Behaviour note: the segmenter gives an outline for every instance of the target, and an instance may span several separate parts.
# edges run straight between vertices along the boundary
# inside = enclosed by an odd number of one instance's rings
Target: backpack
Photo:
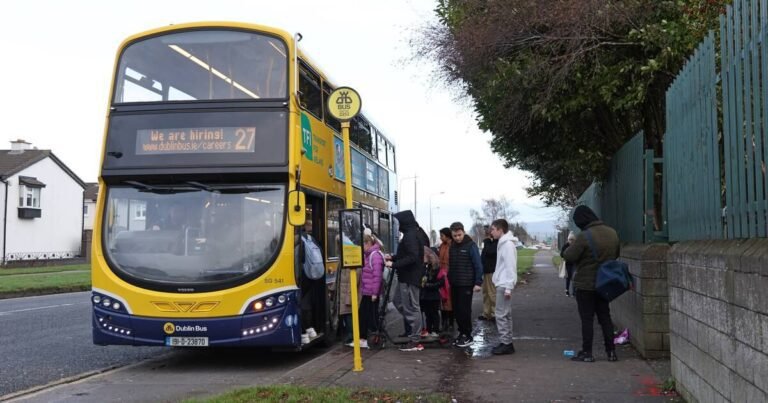
[[[325,273],[324,261],[322,256],[322,252],[319,246],[313,241],[309,235],[303,235],[301,236],[305,251],[305,257],[303,266],[305,275],[312,280],[316,280],[322,278]]]
[[[595,290],[600,297],[609,302],[621,295],[625,292],[633,287],[633,279],[629,271],[628,265],[625,262],[617,260],[608,260],[601,263],[598,269]],[[598,259],[590,232],[586,230],[585,234],[588,240],[593,257],[597,260]]]

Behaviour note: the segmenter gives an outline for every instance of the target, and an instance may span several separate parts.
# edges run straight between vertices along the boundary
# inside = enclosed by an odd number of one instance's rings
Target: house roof
[[[84,193],[84,199],[87,200],[93,200],[93,201],[97,200],[97,198],[99,187],[98,183],[86,183],[86,187]]]
[[[4,180],[30,166],[48,157],[58,165],[82,187],[85,188],[85,183],[49,150],[35,150],[37,149],[19,151],[18,150],[0,150],[0,180]]]

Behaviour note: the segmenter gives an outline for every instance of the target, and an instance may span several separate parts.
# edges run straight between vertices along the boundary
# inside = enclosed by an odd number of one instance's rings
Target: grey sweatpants
[[[410,324],[411,330],[410,339],[417,342],[420,340],[420,336],[422,325],[422,319],[419,301],[420,297],[420,288],[414,285],[397,282],[397,291],[394,296],[393,301],[396,308],[403,316],[406,321]]]
[[[495,310],[496,324],[499,334],[500,343],[509,344],[513,342],[513,336],[512,331],[513,327],[512,314],[512,300],[504,297],[505,288],[501,287],[496,287],[496,305]]]

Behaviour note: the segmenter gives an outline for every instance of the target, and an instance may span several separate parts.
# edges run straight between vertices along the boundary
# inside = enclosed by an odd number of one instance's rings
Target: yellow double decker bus
[[[395,146],[362,114],[351,123],[352,178],[345,177],[340,125],[325,110],[325,99],[335,86],[297,49],[300,36],[264,26],[223,22],[173,25],[129,37],[118,50],[105,129],[92,257],[93,342],[100,345],[230,346],[270,346],[300,349],[318,342],[330,344],[335,338],[339,289],[336,272],[340,257],[339,210],[344,208],[345,181],[352,181],[356,206],[362,208],[365,223],[391,248],[397,231],[392,215],[396,205]],[[324,254],[326,273],[321,279],[309,279],[302,268],[303,252],[300,231],[310,231]],[[311,326],[317,335],[308,342],[301,337]]]

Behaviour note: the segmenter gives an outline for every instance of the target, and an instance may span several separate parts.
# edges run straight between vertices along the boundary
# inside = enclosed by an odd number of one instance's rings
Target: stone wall
[[[632,344],[644,358],[668,357],[670,348],[669,339],[669,305],[667,271],[667,266],[666,262],[669,246],[665,244],[629,244],[622,245],[621,260],[627,262],[634,280],[635,288],[629,291],[611,303],[612,319],[619,328],[628,328],[630,332],[630,339]]]
[[[721,401],[744,402],[768,402],[768,239],[753,239],[741,241],[702,241],[677,243],[668,253],[670,335],[672,372],[678,390],[688,401],[714,402]]]

